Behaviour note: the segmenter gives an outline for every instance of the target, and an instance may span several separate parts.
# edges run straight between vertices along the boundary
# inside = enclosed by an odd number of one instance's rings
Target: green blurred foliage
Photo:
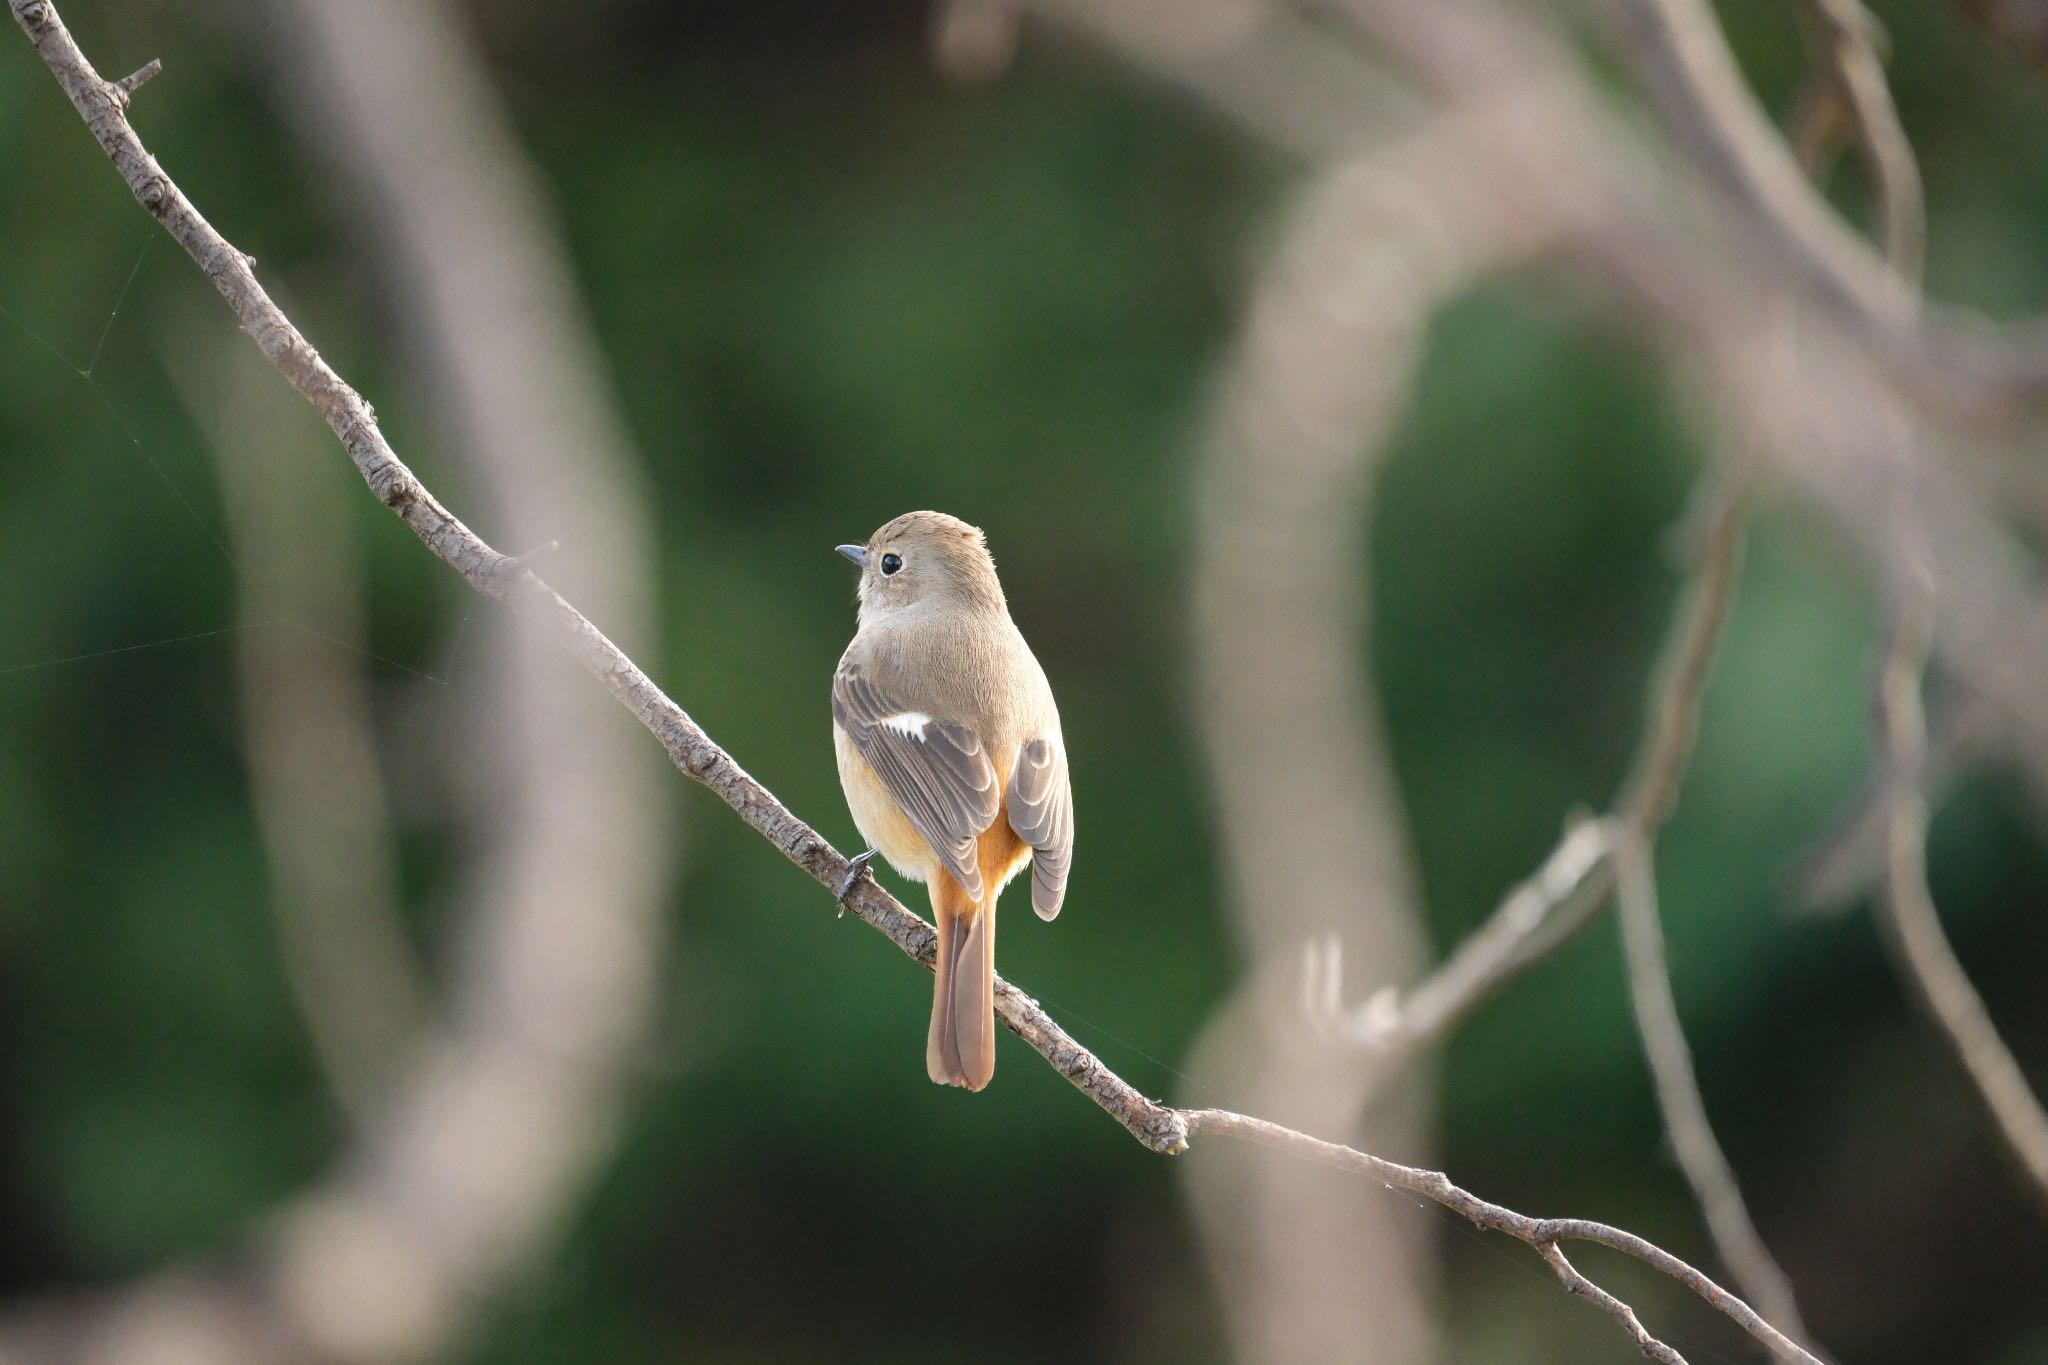
[[[1083,832],[1074,896],[1056,927],[1009,916],[1003,965],[1135,1084],[1175,1094],[1177,1061],[1238,970],[1189,708],[1186,618],[1191,461],[1209,378],[1287,180],[1286,168],[1094,55],[1047,43],[991,89],[949,88],[928,70],[911,8],[690,9],[614,0],[566,16],[535,3],[478,10],[493,63],[548,185],[649,478],[665,594],[660,641],[631,642],[663,683],[757,776],[842,845],[852,840],[825,741],[825,682],[852,623],[848,574],[828,550],[911,506],[944,507],[984,524],[1066,716]],[[104,1281],[234,1242],[337,1153],[343,1133],[282,974],[231,690],[236,594],[211,457],[173,394],[166,356],[233,328],[205,283],[137,210],[23,44],[0,44],[0,739],[0,1292]],[[974,1099],[930,1088],[917,1063],[926,989],[890,946],[847,920],[704,792],[683,797],[666,1020],[613,1161],[560,1249],[484,1320],[467,1362],[902,1360],[1218,1359],[1220,1323],[1173,1177],[1007,1041],[999,1083]],[[1762,514],[1681,809],[1659,853],[1676,986],[1722,1137],[1824,1340],[1856,1361],[2048,1361],[2047,1242],[1956,1078],[1904,1011],[1864,915],[1792,916],[1782,878],[1862,772],[1872,608],[1845,547],[1795,505]],[[1437,946],[1449,947],[1549,850],[1569,809],[1602,803],[1621,781],[1676,577],[1669,538],[1702,457],[1652,356],[1550,280],[1524,278],[1488,286],[1441,317],[1373,514],[1373,657]],[[272,101],[258,35],[206,6],[73,1],[66,15],[106,70],[166,59],[136,115],[153,148],[343,372],[376,401],[394,443],[460,510],[463,480],[436,450],[367,246],[346,234]],[[1438,1159],[1469,1187],[1530,1209],[1600,1216],[1711,1259],[1659,1136],[1606,925],[1481,1009],[1444,1050]],[[1898,93],[1928,171],[1933,291],[2004,314],[2048,305],[2048,90],[1940,7],[1891,6]],[[1935,825],[1934,883],[1964,955],[2033,1074],[2048,1077],[2047,853],[2017,783],[1993,770],[1957,791]],[[369,559],[374,686],[392,708],[446,723],[486,696],[451,641],[478,604],[364,497],[350,514]],[[1625,1346],[1528,1263],[1390,1197],[1385,1213],[1443,1244],[1448,1360],[1621,1360]],[[412,809],[401,832],[422,952],[442,951],[442,887],[465,835]],[[1725,17],[1768,102],[1783,109],[1802,68],[1781,7],[1740,0]],[[1669,1285],[1599,1262],[1667,1336],[1710,1360],[1748,1348]],[[312,414],[280,446],[322,448]],[[1854,212],[1861,188],[1846,165],[1832,190]]]

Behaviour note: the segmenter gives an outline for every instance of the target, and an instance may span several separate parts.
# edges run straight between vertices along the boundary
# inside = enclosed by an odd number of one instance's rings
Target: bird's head
[[[1005,605],[1000,585],[982,530],[952,516],[934,511],[912,511],[883,524],[863,545],[839,545],[836,550],[862,567],[858,591],[862,623],[915,607],[941,605],[1000,610]]]

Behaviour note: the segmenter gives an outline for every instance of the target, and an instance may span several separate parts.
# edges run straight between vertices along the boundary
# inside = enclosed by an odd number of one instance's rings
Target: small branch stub
[[[162,71],[162,63],[160,59],[152,59],[147,64],[123,78],[113,83],[113,90],[118,101],[125,107],[135,92]]]

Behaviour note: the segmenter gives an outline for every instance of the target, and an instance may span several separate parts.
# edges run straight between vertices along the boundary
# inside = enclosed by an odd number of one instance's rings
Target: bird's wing
[[[1028,740],[1021,749],[1006,792],[1007,816],[1013,831],[1034,849],[1032,898],[1035,912],[1045,921],[1054,918],[1061,908],[1071,863],[1074,833],[1070,778],[1062,741],[1056,736]]]
[[[843,664],[833,680],[833,718],[849,736],[892,797],[966,892],[978,901],[984,892],[976,851],[976,838],[994,823],[1001,806],[998,777],[980,738],[970,727],[894,699],[857,664]]]

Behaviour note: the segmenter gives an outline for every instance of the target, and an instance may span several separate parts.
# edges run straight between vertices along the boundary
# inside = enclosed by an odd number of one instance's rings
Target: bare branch
[[[1535,873],[1515,886],[1479,928],[1466,936],[1432,972],[1405,991],[1391,985],[1380,987],[1356,1007],[1343,1007],[1342,955],[1339,945],[1319,941],[1309,944],[1304,973],[1304,993],[1329,1035],[1364,1048],[1394,1050],[1425,1045],[1441,1036],[1495,991],[1575,933],[1604,905],[1614,883],[1608,828],[1600,819],[1577,819]]]
[[[1478,110],[1316,165],[1255,277],[1242,323],[1222,367],[1197,466],[1198,526],[1193,573],[1196,716],[1212,773],[1218,833],[1236,915],[1254,960],[1237,988],[1210,1016],[1189,1055],[1190,1091],[1234,1095],[1245,1108],[1373,1144],[1412,1148],[1426,1138],[1427,1076],[1411,1070],[1397,1098],[1382,1094],[1393,1068],[1367,1051],[1322,1047],[1293,1001],[1286,968],[1302,939],[1328,931],[1391,975],[1413,968],[1424,956],[1408,837],[1367,660],[1370,502],[1389,433],[1405,407],[1429,319],[1447,299],[1538,245],[1524,228],[1473,206],[1486,195],[1469,154],[1499,115]],[[1190,1166],[1186,1185],[1240,1357],[1265,1361],[1422,1361],[1437,1355],[1425,1314],[1429,1262],[1407,1230],[1373,1217],[1366,1189],[1331,1191],[1310,1171],[1273,1153],[1248,1148],[1234,1158]]]
[[[1883,71],[1883,36],[1877,20],[1859,0],[1806,0],[1804,7],[1809,47],[1813,50],[1823,86],[1831,90],[1847,114],[1877,198],[1877,237],[1885,262],[1905,283],[1918,286],[1924,253],[1925,213],[1920,172]]]
[[[1913,505],[1911,471],[1902,467],[1894,473],[1900,512],[1895,521],[1904,549],[1894,591],[1890,638],[1877,681],[1882,764],[1881,799],[1885,877],[1881,905],[1887,943],[1925,1013],[1943,1034],[1986,1104],[1998,1132],[2038,1198],[2048,1204],[2048,1115],[1993,1022],[1944,933],[1929,885],[1926,864],[1930,756],[1921,683],[1934,631],[1935,597],[1923,532]],[[1879,217],[1887,262],[1908,288],[1918,288],[1925,214],[1918,169],[1883,75],[1876,21],[1857,0],[1808,0],[1807,10],[1855,122],[1860,146],[1879,194]],[[1951,761],[1975,720],[1976,701],[1964,702],[1940,754]]]
[[[1924,575],[1900,584],[1878,686],[1879,716],[1886,771],[1886,871],[1881,920],[1897,964],[1927,1016],[1942,1034],[1981,1096],[1999,1134],[2038,1199],[2048,1206],[2048,1115],[1995,1026],[1943,930],[1927,879],[1926,842],[1929,813],[1923,786],[1927,757],[1926,727],[1920,687],[1933,628],[1933,593]]]
[[[1780,1360],[1807,1365],[1821,1365],[1817,1358],[1765,1321],[1755,1310],[1693,1266],[1633,1234],[1602,1223],[1578,1219],[1535,1218],[1484,1200],[1452,1183],[1444,1173],[1397,1164],[1341,1144],[1330,1143],[1251,1116],[1214,1108],[1184,1111],[1190,1137],[1227,1136],[1280,1148],[1321,1164],[1374,1179],[1390,1187],[1421,1195],[1454,1212],[1482,1230],[1501,1232],[1539,1250],[1567,1241],[1588,1241],[1626,1254],[1677,1282],[1743,1328]],[[1647,1336],[1636,1323],[1630,1330],[1640,1346]]]
[[[547,623],[568,649],[656,736],[680,771],[711,788],[747,822],[822,886],[836,887],[848,862],[745,772],[597,628],[529,571],[511,563],[440,506],[385,442],[368,407],[307,343],[253,278],[245,257],[213,230],[148,154],[48,0],[10,0],[14,16],[139,200],[203,268],[264,351],[333,428],[374,494],[397,513],[424,543],[482,593]],[[997,1009],[1006,1024],[1149,1149],[1167,1154],[1184,1150],[1194,1134],[1207,1133],[1264,1143],[1431,1198],[1484,1229],[1503,1231],[1540,1250],[1567,1240],[1591,1241],[1624,1252],[1674,1279],[1741,1326],[1782,1360],[1818,1365],[1817,1360],[1768,1324],[1747,1304],[1677,1257],[1621,1229],[1581,1219],[1535,1219],[1479,1199],[1436,1172],[1407,1167],[1247,1116],[1218,1110],[1179,1111],[1145,1099],[1065,1034],[1032,1000],[1007,982],[997,982]],[[936,944],[930,926],[869,880],[850,898],[857,915],[928,967]],[[1622,1320],[1646,1351],[1657,1344],[1608,1297],[1594,1300]],[[1586,1287],[1569,1278],[1566,1285],[1583,1294]]]
[[[1650,842],[1641,833],[1624,829],[1615,838],[1618,913],[1626,957],[1631,1003],[1655,1085],[1658,1107],[1681,1169],[1696,1198],[1724,1264],[1762,1313],[1796,1337],[1806,1338],[1789,1279],[1766,1248],[1745,1205],[1732,1168],[1712,1129],[1681,1023],[1668,969],[1656,892]]]
[[[1418,1046],[1436,1039],[1501,986],[1575,936],[1604,908],[1614,887],[1613,851],[1617,829],[1639,838],[1651,837],[1669,815],[1691,753],[1700,699],[1731,602],[1738,570],[1742,510],[1737,500],[1709,482],[1696,502],[1698,567],[1667,632],[1660,669],[1650,691],[1643,736],[1610,818],[1575,820],[1539,869],[1510,892],[1488,919],[1422,981],[1402,992],[1383,987],[1361,1006],[1326,1021],[1332,1033],[1365,1047],[1387,1048]],[[1327,1000],[1341,995],[1325,959],[1311,959],[1310,996]]]
[[[1637,67],[1641,87],[1661,113],[1676,138],[1731,200],[1742,207],[1816,290],[1851,313],[1894,320],[1911,311],[1912,292],[1810,187],[1792,153],[1747,85],[1705,0],[1609,0],[1623,48]],[[1880,67],[1874,73],[1878,91],[1870,90],[1871,73],[1852,52],[1839,57],[1855,69],[1856,84],[1847,91],[1857,118],[1883,125],[1877,106],[1890,107]],[[1917,242],[1917,175],[1894,188],[1913,202],[1889,228]],[[1838,55],[1851,40],[1847,6],[1835,4],[1829,10],[1845,26],[1830,30]],[[1885,172],[1896,175],[1898,167],[1888,159]],[[1885,131],[1896,132],[1895,113]]]
[[[1889,792],[1881,757],[1876,767],[1799,859],[1786,879],[1788,894],[1800,910],[1845,912],[1885,874],[1885,850],[1889,820]],[[1952,700],[1939,716],[1932,718],[1922,781],[1923,795],[1934,805],[1963,769],[1980,757],[1990,740],[1992,708],[1985,697],[1973,692]]]
[[[1692,515],[1698,528],[1697,566],[1693,582],[1681,599],[1650,694],[1644,734],[1618,806],[1618,814],[1639,838],[1651,836],[1668,820],[1693,751],[1702,697],[1732,604],[1740,572],[1741,540],[1747,513],[1741,497],[1710,481],[1698,492]]]
[[[1555,1242],[1539,1244],[1536,1249],[1570,1293],[1587,1299],[1615,1318],[1632,1338],[1643,1355],[1664,1365],[1685,1365],[1684,1358],[1667,1344],[1655,1338],[1645,1329],[1631,1307],[1580,1273]]]
[[[1695,742],[1702,695],[1733,601],[1740,570],[1744,509],[1739,497],[1709,486],[1702,493],[1708,516],[1697,573],[1655,686],[1640,759],[1624,793],[1610,843],[1631,1001],[1666,1132],[1724,1263],[1762,1311],[1796,1337],[1806,1337],[1789,1280],[1765,1247],[1741,1196],[1734,1172],[1713,1132],[1680,1019],[1667,963],[1653,872],[1654,837],[1671,812]]]
[[[1766,1315],[1798,1337],[1806,1336],[1788,1280],[1761,1241],[1706,1114],[1668,975],[1650,865],[1654,835],[1669,816],[1693,748],[1700,703],[1738,583],[1744,511],[1739,499],[1708,483],[1696,502],[1699,565],[1676,613],[1649,702],[1643,739],[1613,816],[1577,823],[1535,877],[1514,891],[1495,916],[1404,1000],[1384,989],[1335,1026],[1341,1035],[1374,1047],[1424,1043],[1520,970],[1566,940],[1618,889],[1631,998],[1666,1129],[1724,1262]],[[1338,990],[1332,961],[1326,994]]]
[[[1516,973],[1567,939],[1601,907],[1610,890],[1618,890],[1631,998],[1666,1129],[1724,1263],[1766,1315],[1798,1338],[1806,1335],[1788,1279],[1762,1243],[1708,1119],[1668,975],[1650,862],[1655,833],[1669,816],[1692,751],[1702,695],[1738,583],[1744,512],[1740,500],[1708,482],[1696,501],[1699,566],[1675,616],[1650,698],[1643,740],[1612,817],[1577,823],[1535,877],[1516,889],[1493,918],[1404,1000],[1386,987],[1354,1013],[1332,1021],[1332,1031],[1363,1045],[1386,1048],[1426,1042]],[[1340,990],[1334,945],[1322,964],[1311,956],[1311,970],[1327,973],[1319,989],[1331,1009]]]

